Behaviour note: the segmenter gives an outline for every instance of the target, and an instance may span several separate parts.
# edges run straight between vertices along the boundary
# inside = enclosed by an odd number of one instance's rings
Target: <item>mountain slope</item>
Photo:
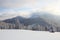
[[[46,21],[45,23],[45,20],[39,17],[33,18],[29,18],[27,19],[19,16],[11,19],[4,20],[4,22],[10,23],[14,23],[15,25],[15,19],[18,18],[21,24],[28,25],[37,24],[35,23],[42,25],[42,26],[49,25]]]
[[[58,18],[53,15],[47,13],[43,14],[45,13],[41,13],[39,14],[35,13],[33,14],[32,14],[30,18],[26,18],[19,16],[16,17],[11,19],[4,20],[4,22],[10,23],[14,23],[15,25],[15,19],[17,19],[18,18],[20,23],[25,25],[25,26],[29,25],[36,24],[36,23],[41,25],[44,26],[52,26],[50,25],[56,26],[60,26],[60,21],[59,23],[58,19],[55,18]]]

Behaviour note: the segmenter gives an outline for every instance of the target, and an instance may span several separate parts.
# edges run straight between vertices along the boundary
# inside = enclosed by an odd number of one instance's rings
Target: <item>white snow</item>
[[[53,33],[42,31],[36,31],[24,30],[0,30],[0,40],[60,40],[60,33],[58,32]]]

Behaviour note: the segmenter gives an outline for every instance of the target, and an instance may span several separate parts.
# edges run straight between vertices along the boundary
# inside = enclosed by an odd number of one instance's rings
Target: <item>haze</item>
[[[40,11],[45,12],[49,12],[50,14],[57,15],[57,16],[60,15],[60,0],[0,0],[0,19],[2,20],[7,18],[11,18],[17,16],[29,17],[30,14],[34,12],[42,12]]]

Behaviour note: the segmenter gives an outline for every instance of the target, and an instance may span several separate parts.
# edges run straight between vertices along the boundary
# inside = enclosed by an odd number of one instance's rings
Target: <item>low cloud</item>
[[[0,13],[0,20],[2,20],[12,18],[18,16],[20,16],[28,18],[29,17],[31,13],[26,11],[16,11],[13,9],[9,9],[11,10],[5,10],[5,11]]]
[[[32,12],[36,12],[36,11],[40,12],[41,11],[50,12],[52,14],[56,15],[60,15],[60,0],[0,0],[0,8],[2,7],[2,9],[0,9],[0,18],[1,19],[11,18],[19,15],[25,17],[26,17],[28,16],[28,18],[31,13]],[[4,9],[5,8],[7,9]],[[3,9],[5,10],[2,10]]]

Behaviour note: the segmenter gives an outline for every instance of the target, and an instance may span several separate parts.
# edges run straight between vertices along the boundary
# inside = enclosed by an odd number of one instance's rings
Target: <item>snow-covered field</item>
[[[0,30],[0,40],[60,40],[60,33],[58,32],[53,33],[41,31],[36,31],[24,30]]]

